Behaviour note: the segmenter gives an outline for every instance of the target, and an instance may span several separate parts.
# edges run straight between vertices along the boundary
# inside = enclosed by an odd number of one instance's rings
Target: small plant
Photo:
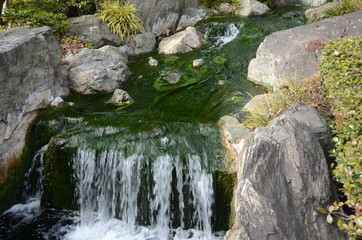
[[[359,10],[361,10],[362,6],[362,0],[342,0],[340,4],[339,4],[334,8],[327,9],[325,12],[326,16],[329,17],[344,15],[345,14]]]
[[[101,4],[101,9],[98,13],[99,17],[98,18],[105,22],[113,33],[118,35],[122,40],[129,39],[129,37],[138,33],[144,32],[143,25],[142,21],[135,15],[137,10],[134,4],[126,3],[120,3],[117,1],[106,1]]]

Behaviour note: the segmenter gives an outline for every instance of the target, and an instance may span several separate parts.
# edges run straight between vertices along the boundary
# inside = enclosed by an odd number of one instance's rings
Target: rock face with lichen
[[[323,126],[327,126],[322,117],[314,110],[307,107],[300,107],[302,112],[297,108],[288,111],[284,114],[270,122],[267,127],[257,129],[247,138],[242,140],[242,148],[235,163],[235,169],[237,173],[237,184],[234,197],[236,216],[234,226],[226,234],[225,240],[273,239],[345,239],[336,226],[328,224],[324,215],[319,212],[317,208],[324,208],[334,200],[327,162],[321,144],[324,140],[320,138],[319,131],[326,130]],[[311,118],[302,118],[306,110]],[[313,121],[318,118],[318,124]]]
[[[248,68],[248,78],[254,82],[273,87],[277,87],[281,85],[285,79],[291,78],[298,81],[306,77],[312,76],[317,72],[319,63],[319,58],[326,41],[331,40],[336,40],[342,37],[347,37],[358,36],[362,34],[362,29],[360,25],[362,21],[362,11],[352,13],[327,19],[311,24],[273,33],[265,38],[263,42],[259,47],[256,54],[256,58],[251,61]]]
[[[46,107],[58,96],[67,95],[67,90],[65,83],[65,79],[60,74],[57,69],[61,57],[62,51],[57,40],[52,34],[52,30],[48,27],[35,28],[27,27],[18,27],[0,33],[0,130],[0,167],[1,169],[12,161],[18,161],[25,143],[25,136],[28,127],[35,117],[38,110]],[[2,172],[0,179],[1,184],[5,179],[6,173]]]

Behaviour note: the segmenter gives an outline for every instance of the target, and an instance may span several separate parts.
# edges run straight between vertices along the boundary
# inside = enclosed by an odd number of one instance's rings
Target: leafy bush
[[[362,8],[362,0],[342,0],[340,4],[338,4],[335,8],[327,9],[325,12],[326,16],[329,17],[344,15],[345,14],[359,10]]]
[[[4,25],[2,26],[1,30],[5,30],[9,29],[13,27],[22,26],[30,26],[34,27],[49,26],[53,29],[55,35],[59,37],[67,30],[69,23],[66,16],[62,14],[56,14],[39,9],[32,8],[28,9],[14,9],[10,8],[5,10],[5,15],[4,13],[3,21]]]
[[[355,214],[346,218],[339,218],[338,226],[354,239],[362,235],[362,136],[362,53],[362,36],[350,38],[343,38],[334,42],[328,42],[325,47],[321,58],[320,71],[322,77],[328,90],[328,96],[333,104],[333,112],[335,116],[335,120],[333,124],[333,129],[335,148],[332,153],[336,160],[336,165],[333,174],[337,181],[343,185],[342,191],[346,195],[347,199],[346,204],[355,210]]]
[[[127,39],[131,36],[144,31],[142,22],[136,15],[137,10],[134,4],[126,3],[120,3],[117,1],[106,1],[101,4],[101,8],[98,14],[100,19],[106,23],[112,32],[118,35],[122,40]]]

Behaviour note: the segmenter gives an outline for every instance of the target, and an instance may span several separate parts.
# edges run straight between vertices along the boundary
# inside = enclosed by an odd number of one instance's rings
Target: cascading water
[[[43,112],[33,126],[31,136],[34,156],[28,155],[31,160],[29,172],[24,172],[24,189],[13,207],[0,214],[0,239],[12,239],[113,240],[211,240],[222,239],[229,225],[233,175],[227,172],[223,163],[225,158],[217,122],[220,117],[241,108],[249,98],[249,94],[257,94],[264,90],[247,81],[245,76],[248,63],[255,55],[256,49],[265,36],[272,32],[300,25],[305,22],[302,11],[291,19],[282,18],[283,12],[245,19],[231,18],[215,18],[197,26],[207,37],[210,44],[202,49],[179,55],[162,55],[150,54],[161,62],[157,68],[148,65],[148,55],[132,58],[130,62],[132,78],[121,86],[136,102],[130,106],[116,106],[108,103],[111,94],[98,94],[91,96],[70,96],[67,101],[75,102],[75,106],[66,105],[60,109],[49,109]],[[169,73],[178,73],[181,77],[179,84],[170,85],[164,79]],[[192,60],[203,57],[204,65],[199,68],[192,68]],[[40,147],[49,142],[49,146]]]

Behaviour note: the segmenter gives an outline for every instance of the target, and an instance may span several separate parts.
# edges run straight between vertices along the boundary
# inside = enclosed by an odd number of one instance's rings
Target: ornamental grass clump
[[[337,223],[340,229],[344,230],[353,240],[362,237],[362,36],[349,38],[342,38],[336,41],[331,41],[326,44],[321,57],[320,73],[328,90],[328,97],[333,105],[333,112],[335,119],[332,124],[332,132],[334,136],[333,140],[335,145],[332,155],[337,160],[333,170],[333,176],[342,186],[341,190],[347,198],[345,204],[355,212],[347,216],[339,215],[334,211],[330,211],[329,220],[331,220],[331,215],[337,216]]]
[[[137,10],[135,4],[121,2],[117,1],[106,1],[101,4],[101,8],[97,14],[99,19],[106,23],[112,32],[117,35],[123,40],[129,39],[133,35],[144,32],[143,25],[142,21],[137,17],[136,12]]]

